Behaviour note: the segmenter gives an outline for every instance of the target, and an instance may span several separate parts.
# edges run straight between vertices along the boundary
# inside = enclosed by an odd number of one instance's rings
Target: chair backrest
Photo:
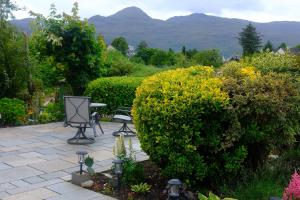
[[[90,125],[91,120],[90,111],[90,97],[76,96],[64,96],[65,117],[65,123],[66,125],[75,126]]]

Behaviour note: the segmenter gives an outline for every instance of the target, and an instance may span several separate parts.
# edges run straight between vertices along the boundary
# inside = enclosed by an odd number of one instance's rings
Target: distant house
[[[281,48],[279,48],[276,52],[276,54],[281,54],[279,55],[285,54],[285,50]]]
[[[294,54],[295,55],[300,55],[300,47],[293,47],[295,48],[291,48],[289,49],[290,53]]]
[[[135,55],[135,50],[134,46],[130,45],[128,45],[128,49],[127,54],[128,57],[131,57]]]
[[[107,46],[107,50],[109,51],[113,51],[116,50],[112,45],[108,45],[110,46]]]

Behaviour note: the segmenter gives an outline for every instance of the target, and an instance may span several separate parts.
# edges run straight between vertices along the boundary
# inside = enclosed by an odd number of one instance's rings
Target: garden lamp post
[[[122,173],[122,166],[124,161],[119,158],[116,159],[111,162],[114,164],[114,172],[117,176],[117,188],[120,189],[121,184],[121,180],[120,180]]]
[[[172,200],[176,200],[179,199],[179,189],[181,188],[182,184],[182,182],[178,179],[172,179],[168,181],[169,190],[168,191],[168,199]]]
[[[78,156],[78,162],[80,165],[80,176],[82,174],[83,170],[83,165],[85,157],[85,155],[88,153],[85,151],[77,151],[76,153]]]

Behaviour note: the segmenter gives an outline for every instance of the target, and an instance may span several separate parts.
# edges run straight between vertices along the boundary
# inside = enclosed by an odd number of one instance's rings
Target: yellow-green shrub
[[[131,107],[135,96],[135,92],[136,88],[140,85],[144,77],[109,77],[107,78],[100,78],[93,81],[89,83],[85,92],[85,95],[91,97],[93,102],[98,102],[105,103],[108,105],[101,111],[106,114],[110,114],[120,106],[126,106]]]
[[[269,73],[263,74],[254,67],[231,63],[221,69],[221,73],[217,73],[210,67],[195,67],[166,71],[147,78],[137,90],[133,106],[134,121],[142,148],[157,165],[161,167],[164,174],[170,177],[178,177],[191,183],[195,183],[204,179],[214,183],[227,178],[231,179],[238,174],[241,168],[255,168],[261,163],[265,161],[268,153],[276,147],[278,151],[294,142],[296,134],[300,132],[300,86],[293,76],[286,74]]]
[[[137,90],[133,108],[134,121],[142,148],[150,157],[155,162],[162,168],[163,173],[170,177],[179,177],[187,181],[197,182],[205,177],[212,175],[216,175],[219,169],[230,172],[238,170],[246,155],[244,147],[239,145],[233,146],[234,141],[238,140],[239,135],[235,134],[234,125],[231,125],[231,115],[226,111],[229,105],[229,95],[221,90],[223,79],[216,77],[213,67],[203,67],[199,66],[186,69],[178,69],[160,73],[146,79],[143,83]]]
[[[295,74],[300,75],[300,68],[297,64],[296,56],[293,55],[288,53],[284,54],[276,54],[272,52],[264,52],[255,55],[251,57],[247,57],[242,60],[243,64],[244,65],[248,65],[256,67],[259,70],[264,73],[272,72],[287,73]]]

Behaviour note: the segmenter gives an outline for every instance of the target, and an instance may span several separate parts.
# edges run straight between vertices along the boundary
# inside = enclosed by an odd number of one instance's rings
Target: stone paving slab
[[[63,127],[63,123],[52,123],[40,125],[5,128],[0,128],[0,133],[1,137],[0,144],[0,199],[7,200],[39,200],[43,199],[52,200],[87,200],[112,200],[113,198],[73,185],[69,182],[71,178],[71,173],[79,169],[77,158],[75,152],[81,150],[87,151],[91,157],[94,157],[95,161],[94,167],[96,172],[108,170],[111,168],[113,158],[112,149],[116,139],[112,136],[112,132],[119,129],[121,125],[120,123],[100,122],[105,134],[100,134],[95,139],[95,143],[87,145],[71,145],[66,142],[68,138],[73,137],[76,132],[76,128]],[[133,147],[137,154],[136,157],[140,160],[148,159],[147,155],[141,152],[139,142],[137,138],[132,138]],[[93,130],[87,129],[86,135],[93,136]],[[125,144],[128,149],[128,138],[125,138]],[[130,128],[134,128],[132,124]]]

